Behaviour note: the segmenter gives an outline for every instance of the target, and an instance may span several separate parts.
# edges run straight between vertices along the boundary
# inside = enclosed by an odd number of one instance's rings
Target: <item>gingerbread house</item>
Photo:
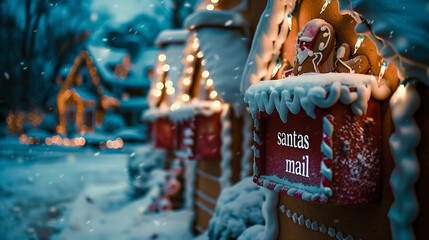
[[[393,4],[385,9],[381,1],[362,1],[358,3],[342,1],[292,1],[270,0],[259,23],[243,77],[242,86],[254,120],[254,182],[267,189],[266,218],[266,239],[318,239],[325,238],[348,239],[421,239],[424,235],[424,226],[428,224],[423,206],[419,211],[419,203],[428,199],[422,190],[426,174],[418,174],[419,165],[425,157],[419,137],[426,135],[422,111],[418,109],[418,97],[427,97],[426,86],[420,86],[421,91],[415,89],[418,82],[428,82],[427,64],[421,64],[421,53],[408,53],[415,48],[428,49],[421,44],[427,33],[416,36],[407,30],[401,22],[397,27],[390,16],[416,24],[418,28],[428,25],[421,18],[421,13],[414,16],[397,13],[396,7],[418,12],[418,3],[408,3],[400,6]],[[417,123],[423,130],[420,134]],[[416,113],[416,121],[411,117]],[[423,163],[422,173],[426,171]]]
[[[171,120],[175,122],[177,133],[176,155],[185,159],[186,165],[186,206],[195,210],[194,229],[197,234],[207,230],[209,221],[215,210],[217,198],[222,190],[230,186],[242,178],[250,174],[250,165],[251,153],[249,144],[252,138],[250,133],[251,125],[251,118],[247,116],[239,89],[241,76],[245,62],[247,58],[251,27],[242,13],[246,13],[253,18],[249,13],[251,9],[257,12],[257,8],[249,8],[248,1],[239,1],[228,4],[224,1],[210,1],[201,3],[196,12],[187,18],[185,25],[191,32],[184,53],[184,71],[178,86],[179,91],[168,115]],[[222,9],[231,9],[228,12]]]
[[[74,64],[70,68],[66,78],[62,84],[61,88],[57,96],[57,103],[59,118],[59,122],[57,128],[57,132],[64,134],[72,132],[89,132],[93,131],[96,125],[101,125],[104,113],[111,107],[118,107],[119,101],[113,94],[106,90],[102,83],[93,59],[85,49],[75,58]]]

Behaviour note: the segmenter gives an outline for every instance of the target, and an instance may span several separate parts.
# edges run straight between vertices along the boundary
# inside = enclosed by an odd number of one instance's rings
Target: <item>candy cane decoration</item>
[[[332,144],[332,138],[334,127],[333,122],[334,124],[334,119],[333,115],[327,115],[323,117],[323,137],[322,141],[321,150],[323,154],[321,164],[321,171],[322,175],[321,184],[321,188],[320,186],[321,192],[320,200],[322,203],[328,201],[327,196],[332,196],[332,191],[331,187],[332,175],[333,155]]]

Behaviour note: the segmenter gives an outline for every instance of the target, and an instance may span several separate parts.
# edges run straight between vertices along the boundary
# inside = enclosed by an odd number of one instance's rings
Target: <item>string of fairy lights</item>
[[[204,101],[211,100],[216,105],[220,105],[221,101],[218,93],[213,88],[213,80],[210,76],[209,72],[205,67],[207,62],[204,58],[204,54],[200,48],[200,42],[197,36],[195,34],[190,36],[184,50],[185,56],[182,61],[183,67],[182,75],[178,83],[178,90],[176,91],[173,83],[169,78],[168,74],[170,67],[167,63],[167,56],[162,52],[159,53],[157,67],[158,78],[157,76],[151,96],[158,100],[158,104],[154,107],[169,107],[169,110],[175,110],[184,104],[194,101]],[[192,82],[199,81],[197,86]],[[196,68],[199,72],[196,76],[195,74]],[[164,94],[166,99],[162,99]]]

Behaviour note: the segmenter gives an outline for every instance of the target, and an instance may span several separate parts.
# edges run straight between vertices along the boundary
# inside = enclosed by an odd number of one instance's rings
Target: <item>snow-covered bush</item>
[[[104,131],[108,132],[110,133],[122,128],[126,125],[124,120],[123,117],[117,114],[109,114],[105,116],[103,122]]]
[[[128,165],[128,170],[132,191],[133,189],[133,197],[138,197],[145,193],[150,187],[148,184],[150,177],[150,173],[155,169],[163,169],[165,165],[166,154],[165,150],[161,149],[154,149],[150,146],[138,148],[130,155]]]
[[[262,188],[253,183],[251,176],[242,180],[236,184],[222,191],[216,205],[215,213],[210,221],[208,235],[210,239],[219,239],[221,240],[236,239],[248,228],[257,224],[262,225],[266,223],[262,214],[262,205],[265,200],[265,194]]]

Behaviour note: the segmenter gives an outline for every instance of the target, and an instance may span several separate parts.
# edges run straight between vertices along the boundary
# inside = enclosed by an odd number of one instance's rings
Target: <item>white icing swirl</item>
[[[396,92],[391,98],[390,103],[392,110],[392,117],[396,127],[396,130],[390,138],[390,145],[396,165],[391,176],[390,181],[392,190],[395,200],[390,210],[388,215],[391,225],[392,235],[394,239],[415,239],[412,224],[417,217],[419,210],[417,197],[414,189],[414,185],[419,176],[419,166],[417,157],[415,153],[415,149],[419,143],[420,139],[420,132],[416,123],[412,117],[419,107],[420,103],[419,95],[415,88],[416,82],[409,82],[406,86],[400,85]]]

